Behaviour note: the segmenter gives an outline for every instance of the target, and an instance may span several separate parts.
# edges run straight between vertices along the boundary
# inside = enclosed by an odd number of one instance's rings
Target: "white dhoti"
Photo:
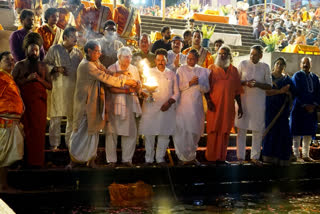
[[[169,136],[167,135],[158,135],[158,139],[156,151],[156,162],[158,163],[165,162],[164,158],[165,156],[166,150],[168,146],[169,142]],[[148,163],[153,163],[154,161],[155,151],[154,147],[155,143],[155,135],[148,135],[146,136],[145,137],[145,148],[146,152],[145,157],[145,161]]]
[[[198,143],[200,139],[201,135],[200,133],[198,134],[193,133],[189,131],[184,130],[178,127],[177,128],[175,134],[173,137],[174,145],[176,153],[179,159],[179,160],[186,161],[191,161],[195,159],[196,157],[196,152],[198,147]]]
[[[61,141],[61,123],[62,117],[52,117],[50,120],[49,134],[49,138],[51,147],[57,147],[60,145]],[[69,148],[69,142],[72,131],[73,130],[72,125],[72,117],[67,117],[67,121],[65,135],[65,142],[67,147]]]
[[[5,128],[0,128],[0,167],[4,167],[10,165],[16,161],[22,159],[24,154],[24,143],[23,130],[20,126],[18,121],[13,121],[13,123],[11,127]]]
[[[70,138],[70,145],[69,150],[70,156],[72,161],[78,163],[85,163],[95,158],[96,157],[97,149],[99,141],[99,133],[97,133],[89,135],[88,132],[88,126],[86,114],[81,121],[79,127],[79,128],[76,132],[72,131]]]

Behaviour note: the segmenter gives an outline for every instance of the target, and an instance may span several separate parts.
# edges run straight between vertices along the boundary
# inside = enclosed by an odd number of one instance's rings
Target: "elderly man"
[[[50,67],[50,71],[52,79],[52,87],[53,85],[51,96],[50,119],[49,136],[51,149],[56,150],[60,144],[61,134],[60,136],[61,126],[61,121],[62,117],[67,117],[67,123],[65,137],[65,142],[68,147],[69,145],[69,141],[72,130],[73,99],[77,75],[77,69],[83,57],[81,51],[74,47],[77,42],[77,30],[73,27],[67,27],[63,33],[63,43],[55,45],[50,48],[44,60]]]
[[[262,140],[263,132],[265,128],[265,114],[266,90],[270,90],[272,82],[270,69],[267,63],[259,62],[263,55],[263,47],[256,45],[251,47],[250,56],[250,60],[245,60],[240,63],[238,68],[241,78],[242,84],[244,89],[244,93],[241,97],[241,101],[243,110],[243,118],[236,118],[235,125],[238,129],[237,142],[237,156],[239,161],[241,162],[245,160],[246,137],[247,129],[252,130],[252,140],[251,161],[257,165],[261,165],[260,158]]]
[[[119,87],[111,87],[110,90],[111,93],[109,98],[110,102],[109,120],[106,131],[106,154],[107,162],[113,167],[117,161],[117,155],[116,151],[117,147],[117,137],[121,136],[122,159],[122,163],[127,166],[132,166],[132,159],[135,149],[137,134],[136,122],[135,118],[141,116],[141,107],[136,93],[140,87],[135,88]],[[131,50],[127,47],[119,48],[118,55],[118,61],[108,68],[112,73],[120,78],[134,80],[138,82],[140,81],[139,73],[136,67],[130,64],[132,56]]]
[[[0,53],[0,89],[1,93],[0,98],[0,192],[8,190],[7,175],[7,167],[16,161],[22,159],[23,157],[24,140],[22,130],[20,126],[19,122],[24,110],[24,105],[22,100],[20,94],[18,87],[14,81],[11,72],[14,67],[14,61],[13,56],[7,51]]]
[[[182,53],[186,55],[187,55],[190,50],[195,49],[197,50],[199,54],[199,58],[197,64],[202,67],[207,68],[212,64],[214,63],[212,56],[209,51],[205,48],[201,47],[202,41],[202,32],[199,30],[197,30],[192,33],[192,46],[189,48],[185,49]]]
[[[207,124],[206,128],[207,136],[207,147],[205,155],[208,161],[213,161],[217,163],[225,163],[227,154],[227,148],[229,140],[229,135],[234,122],[235,110],[235,99],[239,107],[238,112],[238,117],[242,118],[242,109],[240,97],[241,88],[241,81],[237,69],[232,64],[232,57],[231,49],[227,46],[223,46],[219,49],[215,63],[209,67],[211,72],[209,78],[210,90],[206,95],[208,108],[207,115]]]
[[[303,137],[302,148],[302,159],[307,162],[311,162],[314,160],[309,157],[310,143],[312,139],[312,136],[316,134],[317,126],[317,113],[316,108],[319,107],[320,101],[320,90],[319,79],[317,75],[311,72],[312,63],[311,58],[307,57],[303,57],[301,61],[300,66],[301,70],[295,73],[292,78],[293,83],[296,89],[296,96],[293,103],[293,108],[290,117],[290,124],[291,132],[293,136],[293,151],[296,158],[300,158],[299,145],[300,147],[301,136]]]
[[[209,91],[208,70],[197,65],[199,54],[195,49],[189,51],[187,58],[187,65],[182,66],[178,69],[177,74],[179,82],[180,100],[177,106],[176,115],[176,130],[174,136],[173,136],[176,152],[179,159],[183,164],[189,162],[199,165],[199,163],[196,159],[196,152],[200,138],[204,131],[204,125],[205,117],[203,105],[202,93],[205,93]]]
[[[74,96],[73,127],[73,131],[70,138],[70,146],[69,150],[71,161],[67,167],[70,168],[74,167],[78,164],[86,163],[90,167],[96,167],[94,160],[95,160],[99,139],[99,131],[104,129],[107,120],[106,109],[106,103],[103,83],[116,87],[120,87],[126,85],[135,87],[137,86],[137,82],[133,80],[127,80],[117,77],[113,77],[103,65],[99,63],[99,58],[101,54],[101,50],[99,42],[90,40],[92,41],[87,42],[84,48],[86,56],[86,58],[82,60],[77,69],[77,78]]]
[[[118,40],[118,38],[116,34],[117,28],[115,22],[111,20],[109,20],[104,23],[104,37],[98,40],[101,46],[102,53],[100,58],[100,62],[106,67],[108,67],[113,64],[117,61],[117,53],[120,48],[124,46],[122,42]]]
[[[150,70],[150,75],[157,81],[158,85],[157,91],[153,95],[155,101],[151,103],[147,102],[144,102],[142,108],[142,115],[139,128],[139,133],[145,136],[145,146],[146,150],[145,159],[146,163],[150,164],[154,162],[154,151],[155,137],[158,136],[158,141],[156,151],[156,162],[161,165],[165,165],[165,153],[169,143],[169,136],[174,134],[176,126],[175,120],[176,114],[175,112],[176,104],[175,104],[178,99],[180,94],[176,74],[165,67],[167,59],[166,60],[167,51],[164,49],[158,49],[156,52],[156,60],[155,58],[156,67]]]
[[[140,50],[137,52],[133,54],[133,60],[132,60],[136,67],[137,66],[139,66],[139,65],[135,63],[140,62],[141,59],[147,59],[150,67],[155,67],[155,54],[150,51],[151,40],[150,39],[149,35],[145,33],[143,33],[139,41],[139,46]]]
[[[62,36],[63,30],[56,26],[58,19],[59,16],[56,8],[49,8],[49,9],[45,11],[45,16],[44,14],[45,22],[46,24],[41,26],[41,27],[36,30],[41,36],[43,40],[43,47],[46,53],[49,49],[52,45],[58,44],[62,39]]]
[[[170,38],[171,40],[171,30],[169,26],[164,26],[161,30],[162,39],[158,40],[153,44],[151,52],[154,53],[155,53],[156,50],[160,48],[166,49],[168,51],[172,49],[171,43]]]
[[[108,20],[112,20],[112,12],[109,7],[102,5],[101,2],[103,0],[94,0],[95,4],[85,9],[82,18],[81,22],[83,23],[86,29],[92,32],[96,35],[101,34],[103,34],[105,30],[105,22]]]
[[[11,34],[9,39],[10,47],[11,52],[16,62],[20,61],[26,58],[25,52],[22,47],[23,45],[23,41],[26,35],[31,32],[34,24],[34,13],[30,10],[25,10],[21,11],[20,17],[20,21],[22,25],[23,29],[15,31]],[[43,59],[45,54],[43,48],[40,47],[40,60],[42,60]]]
[[[182,65],[186,64],[186,60],[187,56],[181,53],[182,45],[182,38],[179,36],[175,36],[172,40],[172,50],[169,50],[168,53],[168,60],[167,67],[171,70],[175,72],[176,72],[178,68]]]
[[[141,22],[139,12],[136,8],[130,6],[131,4],[131,0],[123,0],[124,5],[119,5],[116,9],[115,7],[113,19],[118,26],[117,32],[120,36],[122,38],[126,39],[135,37],[140,38],[141,32],[141,25],[140,27]]]
[[[34,167],[43,167],[44,165],[45,132],[46,128],[47,106],[47,94],[46,89],[51,90],[52,86],[50,77],[47,66],[42,62],[39,61],[40,48],[42,45],[42,37],[37,33],[31,32],[25,37],[23,43],[23,48],[27,55],[27,58],[18,62],[15,66],[12,74],[21,92],[21,96],[25,105],[25,111],[22,120],[24,127],[27,165]]]

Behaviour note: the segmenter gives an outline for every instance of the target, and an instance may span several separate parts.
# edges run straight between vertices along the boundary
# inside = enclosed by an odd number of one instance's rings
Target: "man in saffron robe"
[[[7,166],[9,166],[16,161],[22,159],[24,151],[23,152],[24,141],[22,129],[19,122],[24,110],[24,105],[22,100],[20,94],[19,90],[11,74],[11,72],[14,66],[14,60],[10,52],[6,51],[1,53],[0,54],[0,192],[10,190],[8,186],[7,179]]]
[[[135,38],[140,38],[141,33],[141,29],[140,25],[141,23],[140,16],[138,10],[132,7],[130,7],[131,1],[132,0],[122,0],[124,1],[124,5],[119,6],[114,10],[114,14],[113,18],[114,22],[118,25],[117,33],[119,34],[121,38],[127,39],[128,38],[132,38],[137,37]]]
[[[239,12],[240,15],[238,17],[238,23],[239,25],[248,26],[247,13],[248,7],[249,9],[249,3],[248,5],[247,0],[243,0],[245,1],[241,1],[237,2],[237,8]]]
[[[300,64],[301,70],[295,73],[292,78],[293,83],[296,89],[296,95],[290,117],[290,124],[291,132],[293,136],[293,151],[296,158],[300,158],[300,154],[299,150],[301,138],[301,136],[303,137],[302,146],[302,159],[306,162],[312,162],[313,160],[309,155],[310,145],[312,138],[316,133],[318,123],[317,120],[317,113],[316,108],[319,107],[320,101],[320,87],[319,80],[318,76],[310,71],[312,66],[311,58],[307,57],[303,57]]]
[[[53,45],[57,44],[61,41],[62,37],[63,30],[62,30],[56,25],[59,17],[58,12],[56,8],[49,8],[49,9],[45,11],[45,16],[44,14],[45,22],[46,24],[37,29],[36,32],[40,34],[43,40],[43,47],[46,53],[48,52],[49,48]]]
[[[39,61],[40,48],[42,45],[42,37],[37,33],[32,32],[25,37],[23,43],[23,48],[27,54],[27,58],[21,61],[16,64],[12,74],[21,92],[21,96],[25,104],[26,110],[22,118],[22,122],[24,126],[26,153],[26,165],[33,167],[44,167],[44,155],[45,137],[47,109],[46,103],[47,101],[47,96],[46,89],[51,90],[52,86],[49,74],[47,67],[44,63]]]
[[[101,0],[95,0],[95,4],[88,8],[86,8],[83,14],[81,23],[82,22],[84,24],[85,28],[97,34],[103,34],[105,29],[104,28],[104,23],[108,20],[112,20],[112,12],[109,7],[101,5]]]
[[[227,148],[229,140],[229,135],[234,123],[235,111],[235,99],[239,107],[238,110],[238,117],[242,118],[242,108],[240,96],[241,88],[241,80],[237,68],[231,65],[232,60],[231,49],[227,46],[222,46],[217,53],[218,55],[215,63],[209,67],[211,71],[209,78],[210,90],[206,95],[208,108],[207,115],[207,124],[206,128],[207,134],[207,147],[205,155],[208,161],[213,161],[217,163],[225,163],[227,154]]]
[[[198,51],[199,55],[199,59],[197,64],[202,67],[207,68],[212,64],[214,63],[211,53],[205,48],[203,47],[201,47],[202,41],[202,32],[199,30],[197,30],[192,33],[192,47],[185,49],[182,53],[186,55],[188,54],[190,50],[195,49]]]

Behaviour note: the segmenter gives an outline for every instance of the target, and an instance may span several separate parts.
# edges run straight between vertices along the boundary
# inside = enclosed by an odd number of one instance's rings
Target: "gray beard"
[[[215,65],[224,69],[229,67],[231,63],[230,59],[223,60],[218,56],[215,60]]]

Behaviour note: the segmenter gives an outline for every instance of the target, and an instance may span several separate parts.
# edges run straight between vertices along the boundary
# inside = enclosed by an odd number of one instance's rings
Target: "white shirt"
[[[265,116],[266,94],[265,90],[256,87],[252,88],[245,86],[244,89],[244,93],[241,97],[241,101],[243,110],[243,117],[239,119],[236,116],[235,122],[235,126],[242,129],[247,129],[262,132],[265,128]],[[260,83],[268,84],[272,85],[272,81],[271,74],[269,66],[265,63],[261,62],[254,64],[249,60],[243,60],[239,65],[238,70],[240,74],[242,81],[248,81],[253,79]]]
[[[172,51],[172,50],[169,50],[167,55],[168,61],[166,67],[170,69],[171,71],[176,72],[178,68],[179,67],[175,67],[174,62],[177,55],[177,54]],[[181,65],[185,65],[187,60],[187,56],[181,53],[179,53],[179,60]]]
[[[208,69],[198,66],[192,67],[185,65],[179,68],[177,72],[178,79],[179,83],[180,97],[177,108],[176,113],[176,119],[177,127],[186,131],[197,134],[202,134],[204,130],[204,125],[205,117],[203,105],[202,95],[210,90],[209,81],[209,74]],[[199,84],[197,85],[189,86],[189,83],[194,76],[199,76]]]
[[[175,119],[176,115],[175,111],[176,109],[176,103],[172,104],[168,110],[164,112],[160,110],[163,104],[167,102],[171,98],[177,101],[180,95],[177,78],[175,73],[167,68],[162,72],[155,67],[150,70],[150,74],[157,80],[158,86],[157,91],[153,95],[155,101],[151,103],[144,102],[142,108],[142,115],[139,128],[139,133],[145,135],[173,135],[176,127]]]

